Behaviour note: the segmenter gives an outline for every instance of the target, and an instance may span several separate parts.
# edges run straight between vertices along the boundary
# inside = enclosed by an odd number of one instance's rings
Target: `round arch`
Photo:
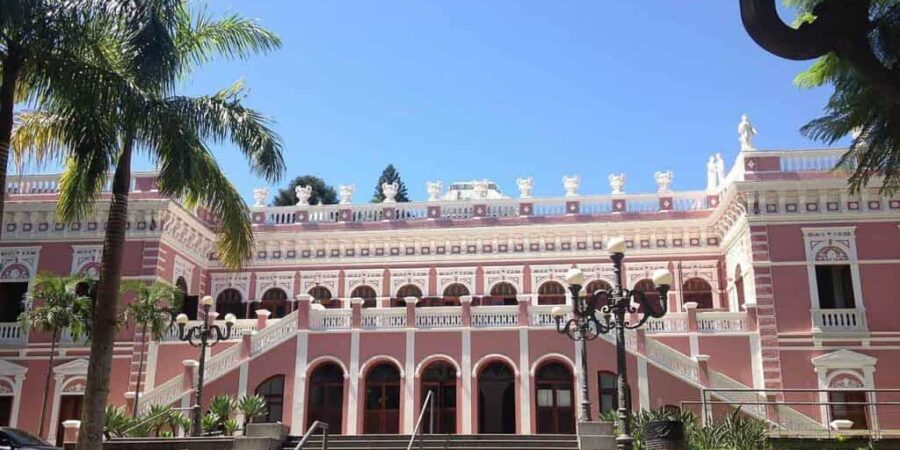
[[[549,280],[544,282],[539,286],[537,297],[539,305],[560,305],[566,303],[566,287],[558,281],[554,280]]]
[[[339,359],[333,356],[327,355],[326,355],[315,358],[307,364],[307,368],[303,375],[304,378],[308,378],[315,369],[324,364],[329,363],[333,363],[342,369],[344,379],[349,379],[349,372],[346,365]]]
[[[433,363],[438,362],[445,362],[453,366],[457,374],[457,378],[461,378],[462,372],[460,365],[451,357],[445,354],[432,354],[423,359],[416,367],[414,376],[418,379],[421,375],[423,370]]]
[[[516,378],[520,376],[517,364],[509,357],[505,355],[495,353],[493,354],[489,354],[482,357],[473,365],[472,376],[476,379],[482,366],[498,361],[508,364],[512,369]]]
[[[696,303],[698,309],[709,309],[713,308],[713,289],[711,285],[706,279],[697,277],[686,279],[682,285],[682,294],[683,304],[691,302]]]
[[[229,313],[233,314],[239,319],[246,318],[246,308],[244,304],[244,297],[239,289],[227,288],[218,293],[216,297],[215,310],[222,318]]]
[[[388,355],[376,355],[366,360],[360,367],[358,377],[364,379],[367,373],[371,368],[384,362],[388,362],[396,366],[399,372],[401,380],[405,379],[405,372],[400,361],[393,357]]]
[[[362,305],[363,308],[370,308],[377,307],[377,292],[375,288],[366,284],[358,284],[352,288],[350,296],[352,298],[359,298],[363,300]]]
[[[575,364],[569,357],[559,353],[548,353],[540,357],[533,362],[530,369],[530,375],[534,377],[537,372],[538,368],[544,364],[552,362],[558,362],[568,367],[574,376],[580,372],[576,369]]]

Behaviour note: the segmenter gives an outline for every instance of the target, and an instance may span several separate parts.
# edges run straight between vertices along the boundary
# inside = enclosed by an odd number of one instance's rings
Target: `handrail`
[[[419,432],[425,412],[429,411],[430,415],[429,422],[429,434],[433,434],[434,430],[434,412],[433,408],[434,400],[433,396],[434,392],[429,390],[423,403],[424,406],[418,417],[417,422],[410,439],[407,450],[411,450],[417,436],[418,436]],[[423,448],[423,443],[420,439],[420,449]]]
[[[325,422],[317,420],[312,423],[312,424],[295,447],[294,450],[300,450],[305,444],[310,437],[316,429],[321,429],[323,437],[321,450],[327,450],[328,436],[329,425]]]

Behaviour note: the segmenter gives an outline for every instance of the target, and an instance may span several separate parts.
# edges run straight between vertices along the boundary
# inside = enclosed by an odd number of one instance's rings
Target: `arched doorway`
[[[199,299],[197,295],[189,295],[189,288],[185,279],[186,278],[180,276],[176,281],[176,288],[180,290],[182,295],[182,305],[181,312],[187,315],[190,320],[196,320],[199,307]]]
[[[237,290],[232,288],[229,288],[222,291],[217,297],[215,310],[222,320],[226,314],[234,314],[236,318],[241,319],[246,318],[246,311],[242,299],[241,293]]]
[[[363,300],[362,308],[372,308],[377,307],[377,294],[374,288],[370,286],[365,285],[361,285],[353,289],[351,293],[351,298],[362,298]]]
[[[307,410],[307,429],[314,421],[319,420],[329,424],[329,433],[341,434],[342,430],[344,401],[344,373],[342,368],[334,363],[323,363],[314,369],[311,374],[309,384],[309,392]]]
[[[585,288],[585,292],[590,295],[593,295],[596,291],[601,291],[605,292],[611,290],[611,285],[604,280],[594,280],[589,282]]]
[[[457,383],[457,372],[455,368],[446,362],[441,361],[430,364],[422,373],[421,392],[423,402],[429,392],[432,392],[434,400],[434,433],[456,433],[456,405]]]
[[[496,284],[491,288],[489,296],[481,298],[478,304],[485,306],[508,305],[514,305],[518,304],[516,296],[517,292],[516,288],[511,283],[505,282],[501,282]]]
[[[364,434],[395,434],[399,433],[400,411],[400,377],[399,370],[391,363],[381,363],[367,372],[366,379],[364,422],[363,430]]]
[[[391,307],[402,307],[406,305],[405,298],[410,297],[414,297],[421,301],[423,296],[423,292],[417,285],[408,284],[399,288],[397,292],[395,297],[391,301]]]
[[[333,299],[331,291],[325,287],[321,286],[316,286],[309,290],[308,294],[312,297],[314,303],[318,303],[329,309],[338,309],[342,307],[341,303],[339,299]]]
[[[660,297],[655,285],[651,279],[642,279],[635,284],[633,291],[642,292],[651,305],[655,305],[656,308],[661,308],[660,303]],[[639,305],[638,310],[639,312],[643,312],[643,305]]]
[[[566,289],[561,283],[554,281],[548,281],[540,285],[538,292],[538,305],[561,305],[566,303]]]
[[[515,379],[513,370],[507,364],[500,362],[492,362],[485,367],[478,373],[478,432],[483,434],[516,433]]]
[[[281,318],[288,314],[288,298],[286,292],[279,288],[272,288],[265,291],[259,304],[258,309],[264,309],[271,312],[270,318]],[[251,318],[257,317],[254,310]]]
[[[709,309],[713,308],[713,295],[712,288],[708,282],[701,278],[691,278],[684,282],[683,287],[683,303],[685,304],[691,302],[697,303],[697,309]]]
[[[266,414],[256,417],[253,421],[265,423],[273,423],[282,422],[283,416],[284,390],[285,375],[276,375],[267,379],[258,385],[255,391],[256,394],[261,396],[265,399],[267,408]]]
[[[573,375],[567,367],[558,362],[551,362],[542,365],[538,370],[535,377],[537,425],[537,432],[545,434],[563,434],[574,433],[575,429],[574,396],[574,390]]]
[[[464,285],[460,283],[452,283],[445,288],[442,294],[442,297],[438,299],[434,299],[433,306],[461,306],[461,297],[470,295],[469,289]]]

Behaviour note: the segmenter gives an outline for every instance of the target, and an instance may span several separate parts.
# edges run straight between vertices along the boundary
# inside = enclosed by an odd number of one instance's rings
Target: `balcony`
[[[866,332],[868,329],[865,316],[865,311],[858,309],[813,309],[812,313],[813,333],[853,333]]]
[[[0,325],[0,346],[17,346],[24,345],[27,341],[27,334],[20,326],[18,322],[2,322]]]

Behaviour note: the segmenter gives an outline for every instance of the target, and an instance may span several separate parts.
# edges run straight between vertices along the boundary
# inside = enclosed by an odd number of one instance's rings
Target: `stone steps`
[[[413,449],[420,448],[430,450],[508,450],[512,449],[573,450],[578,449],[578,441],[576,435],[516,435],[512,434],[496,435],[487,434],[471,435],[423,435],[414,444]],[[410,439],[410,435],[366,435],[352,436],[330,435],[328,445],[328,450],[347,450],[368,449],[391,450],[406,450]],[[303,449],[321,449],[322,435],[315,435],[308,440]],[[298,436],[289,436],[281,450],[294,450],[301,437]]]

